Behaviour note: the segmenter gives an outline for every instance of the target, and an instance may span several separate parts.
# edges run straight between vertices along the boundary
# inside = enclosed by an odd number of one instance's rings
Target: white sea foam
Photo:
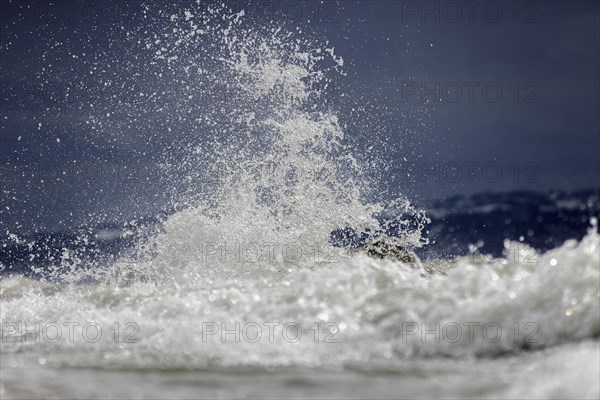
[[[134,281],[128,286],[106,282],[82,285],[51,284],[14,277],[2,282],[2,322],[24,322],[29,330],[35,331],[35,323],[96,322],[104,329],[104,336],[95,344],[77,337],[70,344],[65,337],[56,343],[41,342],[4,330],[3,349],[41,355],[51,364],[103,367],[160,368],[204,368],[212,366],[351,366],[369,369],[374,363],[425,357],[454,357],[491,356],[533,348],[541,348],[594,337],[599,334],[599,236],[592,232],[579,243],[569,243],[545,254],[528,254],[536,263],[522,262],[510,257],[489,262],[475,262],[466,256],[448,268],[448,274],[427,276],[405,264],[358,255],[350,257],[340,255],[337,261],[304,269],[291,268],[265,273],[255,270],[238,278],[215,275],[209,277],[189,269],[180,271],[180,277],[156,283]],[[115,323],[136,323],[138,343],[115,343],[110,327]],[[334,331],[331,344],[325,340],[325,323],[332,323],[327,328]],[[233,334],[222,336],[222,329],[237,330],[239,343]],[[268,326],[271,322],[279,324],[270,338]],[[302,336],[295,344],[296,326],[302,327]],[[258,327],[262,330],[262,339],[252,342]],[[282,331],[284,323],[292,323],[288,329],[287,338]],[[321,330],[315,344],[315,323]],[[434,334],[436,323],[440,324],[437,339]],[[456,326],[462,327],[462,334],[457,336]]]
[[[219,7],[203,10],[185,10],[175,15],[156,14],[162,25],[134,33],[165,71],[178,71],[197,84],[220,80],[234,99],[208,106],[204,126],[214,130],[196,133],[204,138],[195,147],[186,143],[165,161],[165,176],[172,176],[176,165],[183,165],[189,181],[215,178],[203,195],[177,198],[185,207],[164,221],[164,231],[107,270],[74,264],[71,272],[61,272],[60,283],[15,277],[4,279],[0,288],[3,362],[15,369],[33,364],[61,367],[124,368],[134,370],[205,370],[209,368],[268,370],[277,367],[317,367],[327,369],[404,371],[407,360],[454,357],[461,360],[520,353],[525,349],[543,349],[597,337],[600,332],[599,286],[599,235],[593,229],[580,243],[570,242],[543,255],[518,245],[519,252],[497,260],[476,260],[466,257],[454,261],[432,260],[443,273],[428,275],[422,270],[400,262],[348,254],[329,245],[331,230],[348,226],[361,231],[380,227],[373,215],[387,208],[383,203],[363,201],[370,182],[361,161],[348,146],[338,116],[330,110],[318,108],[333,73],[344,65],[333,50],[277,29],[258,29],[244,25],[243,15],[229,15]],[[401,196],[394,204],[398,220],[405,221],[400,237],[407,247],[419,247],[426,217]],[[513,394],[523,393],[526,385],[518,380]],[[74,326],[73,341],[68,336],[69,326]],[[92,323],[91,331],[81,332],[84,325]],[[52,340],[59,326],[61,339]],[[94,282],[82,282],[91,275]]]

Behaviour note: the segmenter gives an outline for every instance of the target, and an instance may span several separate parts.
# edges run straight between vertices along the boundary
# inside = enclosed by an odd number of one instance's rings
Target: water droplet
[[[567,316],[571,316],[573,312],[574,311],[570,308],[569,308],[565,311],[565,315]]]
[[[316,316],[320,319],[324,321],[329,321],[329,317],[328,314],[324,313],[320,313]]]

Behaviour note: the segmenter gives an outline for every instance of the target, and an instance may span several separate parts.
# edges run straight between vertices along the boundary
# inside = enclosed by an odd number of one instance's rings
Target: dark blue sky
[[[354,101],[365,105],[365,114],[355,117],[348,131],[362,147],[388,136],[392,139],[387,154],[393,162],[382,183],[412,197],[419,203],[453,194],[486,191],[571,189],[600,187],[600,15],[598,1],[480,2],[343,1],[339,2],[294,1],[271,2],[225,2],[235,9],[245,8],[247,16],[260,24],[268,20],[290,27],[301,25],[306,33],[329,41],[346,62],[348,76],[340,78],[340,87],[351,88]],[[66,55],[83,52],[118,72],[119,59],[134,57],[130,48],[108,45],[111,38],[142,25],[139,2],[2,1],[1,16],[0,78],[2,85],[0,154],[2,177],[0,228],[20,231],[35,225],[48,230],[63,229],[86,222],[91,214],[107,214],[116,221],[148,214],[164,207],[170,194],[163,192],[156,163],[177,136],[163,131],[151,132],[152,140],[141,140],[143,131],[159,125],[160,115],[145,116],[150,121],[133,134],[98,135],[83,122],[107,96],[128,94],[107,93],[81,70],[81,64]],[[145,78],[143,69],[139,71],[139,85],[161,85]],[[39,76],[52,80],[41,86]],[[179,1],[172,9],[189,5]]]

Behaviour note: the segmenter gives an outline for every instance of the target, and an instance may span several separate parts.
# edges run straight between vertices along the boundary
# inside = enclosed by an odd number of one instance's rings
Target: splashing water
[[[229,15],[223,8],[210,6],[204,13],[185,9],[181,14],[163,15],[159,9],[157,14],[169,22],[143,41],[161,70],[184,72],[189,99],[204,98],[200,93],[216,82],[224,95],[209,98],[209,111],[202,114],[203,126],[193,131],[195,147],[185,143],[173,154],[177,157],[164,163],[167,176],[172,165],[189,164],[196,182],[206,180],[204,166],[208,165],[213,186],[202,188],[203,199],[192,194],[197,187],[185,192],[187,196],[178,200],[188,205],[170,218],[163,224],[166,232],[154,241],[151,269],[163,276],[174,276],[169,270],[175,266],[223,274],[242,273],[302,265],[312,267],[319,252],[328,254],[336,251],[329,243],[331,231],[348,226],[359,231],[377,231],[380,227],[374,215],[384,209],[382,205],[366,203],[362,200],[369,185],[368,177],[347,143],[338,117],[322,103],[333,75],[342,72],[343,59],[335,55],[334,48],[322,48],[311,42],[278,28],[259,28],[244,23],[244,12]],[[420,229],[401,233],[407,247],[421,246]],[[230,253],[235,262],[221,262],[217,266],[205,265],[208,252],[218,253],[222,261],[227,258],[222,253]],[[405,199],[401,199],[404,215],[418,217],[423,228],[426,217],[413,208]],[[176,178],[172,178],[175,186],[182,185]]]
[[[3,356],[15,371],[33,365],[138,371],[167,370],[247,370],[258,373],[286,367],[403,374],[410,376],[450,373],[454,367],[438,360],[449,357],[465,360],[511,354],[589,339],[572,351],[584,365],[599,333],[599,236],[595,228],[579,243],[570,243],[542,255],[528,248],[502,259],[441,261],[447,274],[428,275],[402,262],[372,259],[363,254],[351,255],[330,244],[331,231],[346,227],[373,234],[382,230],[376,214],[395,209],[404,229],[398,235],[406,247],[415,248],[425,243],[420,234],[428,218],[402,197],[390,203],[366,201],[371,185],[369,171],[350,144],[339,116],[324,104],[333,81],[343,70],[343,61],[333,49],[281,28],[248,24],[242,12],[235,14],[213,5],[174,12],[144,5],[145,27],[127,33],[127,42],[144,48],[133,64],[160,79],[158,89],[140,90],[136,98],[145,105],[135,101],[110,103],[111,115],[99,113],[88,122],[109,136],[121,123],[113,118],[116,113],[155,122],[158,133],[173,131],[173,139],[161,162],[161,176],[168,182],[175,212],[163,221],[161,233],[139,243],[130,253],[108,268],[79,264],[67,256],[68,271],[57,271],[56,281],[4,278],[0,292],[2,322],[22,322],[31,332],[39,321],[95,323],[105,332],[96,341],[79,340],[82,333],[77,325],[75,341],[37,342],[26,339],[21,330],[3,331]],[[521,380],[516,385],[477,392],[482,396],[531,394]],[[570,351],[550,355],[560,361],[569,360]],[[437,341],[423,332],[429,328],[445,339]],[[557,393],[552,387],[543,387],[542,395]],[[592,388],[591,392],[568,392],[594,396],[599,392]],[[153,112],[166,117],[157,123]],[[19,375],[11,373],[12,382],[19,382]],[[112,85],[122,79],[115,72]],[[512,360],[502,367],[509,372]]]

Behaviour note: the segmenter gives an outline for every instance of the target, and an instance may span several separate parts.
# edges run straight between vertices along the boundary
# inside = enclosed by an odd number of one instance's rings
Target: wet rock
[[[414,269],[419,269],[426,276],[436,273],[443,273],[443,271],[436,269],[433,265],[423,264],[416,254],[407,247],[401,243],[399,239],[386,236],[380,236],[369,241],[362,247],[353,250],[350,254],[358,254],[362,253],[367,255],[372,258],[399,261],[409,266]]]

